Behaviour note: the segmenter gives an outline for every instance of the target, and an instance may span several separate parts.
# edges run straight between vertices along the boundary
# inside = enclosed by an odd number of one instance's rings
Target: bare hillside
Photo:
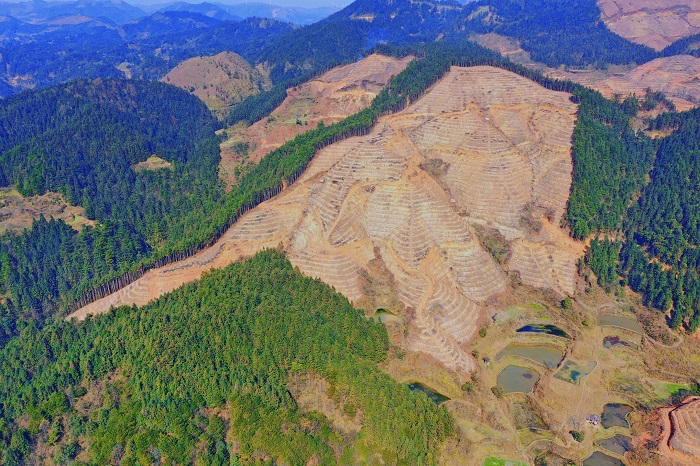
[[[332,124],[367,107],[380,90],[386,85],[393,76],[401,72],[414,57],[408,57],[401,60],[377,54],[373,54],[356,63],[332,69],[319,78],[287,91],[287,97],[283,102],[270,116],[248,127],[237,126],[227,131],[228,138],[222,145],[222,162],[220,172],[223,179],[230,183],[233,179],[233,171],[244,157],[251,162],[257,162],[266,154],[297,135],[314,128],[322,121],[326,124]],[[240,152],[240,147],[247,147],[245,157]]]
[[[700,78],[700,59],[686,54],[656,59],[625,72],[618,73],[594,72],[566,72],[558,70],[550,70],[547,74],[552,77],[569,79],[598,90],[609,98],[615,93],[624,96],[635,94],[640,97],[644,96],[646,88],[650,88],[655,91],[661,91],[675,104],[678,110],[687,110],[696,106],[700,103],[700,88],[697,83]]]
[[[693,108],[700,103],[700,88],[697,83],[700,78],[700,59],[689,55],[679,55],[656,59],[636,67],[609,66],[607,70],[579,70],[567,71],[548,67],[531,59],[529,53],[523,50],[517,40],[495,33],[474,36],[473,40],[483,46],[499,53],[515,62],[537,70],[550,77],[570,80],[599,91],[609,98],[616,94],[623,96],[634,94],[641,98],[645,95],[645,89],[650,88],[654,91],[660,91],[675,104],[676,108],[681,111]]]
[[[19,231],[30,228],[33,222],[43,215],[48,218],[61,219],[76,229],[80,229],[86,225],[94,225],[94,222],[85,218],[84,208],[70,205],[61,194],[49,192],[39,196],[24,197],[13,188],[0,188],[0,234],[10,231]]]
[[[257,94],[261,89],[268,89],[272,86],[267,74],[253,67],[243,58],[233,52],[223,52],[218,55],[192,58],[181,63],[168,73],[161,81],[177,86],[190,92],[200,98],[211,110],[222,113],[232,105],[251,95]]]
[[[681,38],[700,33],[700,0],[598,0],[603,20],[611,31],[633,42],[639,43],[660,50]]]
[[[141,279],[118,292],[77,311],[71,317],[83,318],[121,304],[142,304],[199,276],[208,269],[223,266],[266,247],[284,246],[292,263],[305,273],[326,281],[354,302],[368,308],[387,307],[401,316],[407,326],[406,347],[430,354],[449,368],[470,371],[475,363],[464,348],[479,327],[487,302],[512,287],[506,270],[517,275],[524,284],[550,289],[562,295],[574,292],[577,260],[584,249],[557,226],[565,208],[571,182],[570,140],[574,125],[576,106],[570,102],[568,94],[550,91],[520,76],[490,66],[453,69],[422,98],[400,113],[382,118],[368,136],[351,138],[321,150],[302,177],[291,187],[246,214],[213,247],[189,259],[149,272]],[[506,251],[501,255],[488,251],[486,244],[502,243]]]

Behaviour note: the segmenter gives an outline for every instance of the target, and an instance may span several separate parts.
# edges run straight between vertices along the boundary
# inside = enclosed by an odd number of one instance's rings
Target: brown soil
[[[662,425],[661,439],[658,443],[658,448],[661,455],[670,459],[676,464],[691,465],[700,464],[700,397],[688,397],[680,405],[659,409]]]
[[[332,69],[319,78],[287,91],[287,97],[279,107],[273,111],[269,117],[258,122],[247,128],[239,125],[226,130],[227,139],[222,145],[222,158],[220,174],[229,186],[235,182],[235,170],[242,161],[256,163],[266,154],[302,133],[314,128],[322,121],[327,125],[337,122],[367,107],[380,90],[389,82],[390,78],[402,71],[414,57],[408,57],[401,60],[376,54],[373,54],[356,63]],[[244,144],[248,149],[242,153],[238,148]]]
[[[645,95],[645,88],[663,92],[675,105],[681,111],[696,107],[700,101],[700,59],[687,55],[675,56],[657,59],[622,73],[613,73],[600,71],[584,72],[565,72],[557,70],[549,70],[547,74],[552,77],[569,79],[598,90],[609,98],[618,93],[623,97],[635,94],[641,98]]]
[[[683,55],[660,58],[636,67],[610,65],[607,70],[569,70],[555,69],[534,61],[530,57],[529,53],[523,50],[516,39],[491,33],[483,35],[474,35],[472,40],[485,47],[495,51],[517,63],[535,69],[552,78],[567,79],[597,90],[610,99],[616,94],[624,97],[635,94],[642,99],[647,88],[664,93],[675,105],[678,111],[692,109],[700,103],[700,59],[687,55]]]
[[[136,164],[132,167],[134,171],[155,170],[166,168],[173,168],[173,165],[169,162],[157,156],[154,155],[150,157],[145,161]]]
[[[94,225],[94,222],[84,217],[84,208],[69,205],[63,196],[57,193],[49,192],[40,196],[24,197],[15,190],[10,188],[0,188],[0,234],[9,231],[19,231],[31,227],[33,221],[43,215],[48,218],[61,219],[76,229],[80,229],[86,225]]]
[[[653,1],[645,0],[598,0],[601,11],[601,17],[611,31],[631,41],[649,46],[657,50],[661,50],[675,41],[681,38],[700,33],[700,0],[657,0]]]
[[[414,310],[404,316],[409,323],[405,347],[429,354],[448,368],[469,372],[476,364],[464,348],[481,325],[486,301],[510,289],[505,272],[472,231],[477,224],[499,231],[514,253],[505,266],[518,273],[524,283],[549,289],[560,296],[575,292],[576,263],[584,246],[569,239],[557,226],[566,206],[571,180],[570,140],[576,111],[567,94],[550,91],[520,76],[492,67],[455,68],[422,98],[400,113],[382,118],[368,136],[346,139],[319,152],[297,184],[243,216],[214,246],[189,259],[157,269],[118,292],[81,309],[69,317],[83,318],[121,304],[144,304],[215,267],[221,267],[265,248],[282,244],[291,262],[306,274],[323,279],[354,302],[372,309],[393,302]],[[446,168],[429,173],[421,169],[440,156]],[[368,286],[367,275],[381,271],[373,286]],[[404,308],[390,310],[403,315]]]
[[[249,96],[256,94],[262,89],[270,89],[271,83],[267,73],[251,66],[248,62],[238,55],[231,52],[223,52],[218,55],[192,58],[179,64],[166,75],[161,81],[177,86],[190,92],[203,100],[208,107],[220,116],[224,115],[231,106]]]

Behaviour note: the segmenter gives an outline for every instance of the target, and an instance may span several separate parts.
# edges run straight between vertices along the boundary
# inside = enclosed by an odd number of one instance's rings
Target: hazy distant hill
[[[121,0],[106,1],[96,0],[80,0],[73,2],[65,2],[36,0],[17,3],[0,3],[0,15],[9,15],[25,22],[38,23],[46,23],[61,17],[70,16],[84,16],[92,18],[101,18],[106,19],[116,24],[122,24],[134,19],[145,16],[145,12],[139,8]]]
[[[158,10],[159,12],[176,11],[183,11],[196,13],[220,20],[233,21],[241,21],[242,17],[230,13],[225,6],[206,2],[204,3],[194,4],[186,2],[176,2],[178,3],[171,4]],[[260,17],[264,15],[256,15]]]

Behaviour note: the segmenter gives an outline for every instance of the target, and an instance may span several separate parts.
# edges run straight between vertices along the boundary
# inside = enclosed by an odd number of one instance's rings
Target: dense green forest
[[[643,295],[644,303],[663,312],[671,311],[669,325],[676,329],[683,327],[692,332],[700,328],[700,255],[697,251],[700,240],[698,220],[700,216],[700,191],[697,186],[700,175],[700,111],[694,110],[688,112],[663,114],[650,122],[649,129],[674,131],[659,141],[651,141],[641,134],[636,135],[637,143],[646,148],[641,158],[638,154],[619,168],[616,172],[634,176],[634,185],[625,183],[619,193],[626,193],[616,209],[605,209],[614,215],[608,224],[594,223],[581,237],[597,232],[613,232],[625,241],[594,240],[588,248],[586,262],[597,276],[600,284],[610,290],[621,280]],[[604,187],[609,180],[592,176],[582,192],[593,192]],[[609,135],[607,128],[590,134],[606,147],[619,138]],[[593,174],[598,170],[609,168],[609,164],[590,170]],[[572,203],[577,188],[576,181],[572,190]],[[604,153],[598,149],[594,155]],[[633,166],[641,160],[640,166]]]
[[[599,93],[579,86],[575,92],[579,105],[577,123],[574,131],[572,148],[574,167],[573,182],[565,219],[574,238],[583,239],[596,232],[619,230],[633,196],[641,189],[655,156],[656,144],[642,133],[633,130],[630,123],[630,117],[637,113],[637,107],[629,108],[625,102],[617,103],[607,100]]]
[[[78,233],[61,221],[38,219],[31,229],[19,235],[8,234],[0,239],[1,292],[6,297],[0,307],[4,332],[1,342],[18,330],[16,320],[43,319],[54,314],[61,305],[81,296],[111,276],[124,273],[156,252],[178,248],[221,201],[222,193],[217,174],[219,155],[216,121],[200,101],[187,93],[171,86],[149,82],[105,80],[101,81],[80,81],[16,95],[0,102],[0,185],[16,187],[23,195],[43,194],[46,190],[62,193],[71,204],[85,207],[87,217],[100,221],[96,227],[87,227]],[[171,163],[172,169],[136,171],[134,165],[154,154]]]
[[[389,464],[435,464],[439,445],[453,430],[447,411],[434,405],[423,393],[414,393],[377,369],[377,364],[384,359],[389,343],[384,325],[368,320],[343,297],[318,280],[303,277],[278,251],[265,251],[248,260],[211,273],[141,309],[125,307],[79,324],[56,321],[42,329],[29,328],[0,351],[1,441],[5,464],[19,464],[32,458],[38,441],[53,445],[54,459],[68,459],[85,450],[90,464],[105,464],[119,458],[122,464],[152,463],[157,457],[166,464],[260,464],[266,457],[278,464],[302,465],[314,457],[322,464],[355,464],[375,453]],[[347,419],[360,418],[362,427],[358,433],[339,431],[323,414],[301,412],[287,387],[290,375],[322,377],[329,387],[317,396],[330,398]],[[24,415],[30,418],[22,428],[15,422]]]
[[[643,63],[658,57],[656,52],[648,47],[633,43],[611,32],[600,19],[600,9],[595,0],[530,0],[526,1],[506,0],[483,0],[470,4],[477,12],[480,7],[488,5],[488,13],[476,14],[472,22],[476,30],[483,33],[494,32],[518,39],[523,49],[529,52],[534,60],[556,67],[562,64],[573,67],[593,66],[604,69],[608,64]]]

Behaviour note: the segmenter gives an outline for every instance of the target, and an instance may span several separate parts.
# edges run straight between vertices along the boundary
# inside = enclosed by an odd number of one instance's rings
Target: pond
[[[631,406],[617,403],[609,403],[604,406],[601,421],[602,426],[607,429],[616,426],[629,428],[629,424],[626,418],[627,415],[634,410]]]
[[[637,333],[644,335],[644,331],[640,324],[633,318],[629,317],[625,317],[613,315],[603,315],[598,317],[598,326],[613,326],[630,330]]]
[[[573,384],[578,385],[583,377],[588,375],[595,369],[596,365],[595,361],[585,363],[583,362],[578,362],[571,360],[567,360],[555,375],[555,377]]]
[[[430,399],[438,405],[445,402],[451,398],[445,396],[438,392],[424,385],[419,382],[408,383],[408,388],[412,391],[425,393],[428,397]]]
[[[543,333],[561,337],[565,338],[569,338],[568,334],[560,328],[550,324],[530,324],[517,329],[517,333],[530,332],[539,333]]]
[[[595,452],[589,457],[583,461],[583,466],[624,466],[624,463],[617,459],[607,455],[601,452]]]
[[[511,355],[520,356],[526,358],[544,365],[550,369],[556,368],[563,359],[563,353],[559,350],[555,348],[547,346],[531,346],[509,345],[498,353],[495,357],[497,361],[503,357]]]
[[[515,392],[526,393],[530,393],[539,379],[539,374],[529,369],[518,366],[509,365],[505,367],[497,377],[497,382],[503,389],[505,393],[511,393]]]
[[[619,455],[624,455],[627,451],[631,451],[632,449],[631,437],[619,434],[618,434],[613,437],[596,441],[595,444],[603,448]]]
[[[618,346],[628,347],[632,348],[637,349],[639,348],[637,344],[623,339],[618,336],[605,336],[603,340],[603,344],[604,348],[609,349]]]

